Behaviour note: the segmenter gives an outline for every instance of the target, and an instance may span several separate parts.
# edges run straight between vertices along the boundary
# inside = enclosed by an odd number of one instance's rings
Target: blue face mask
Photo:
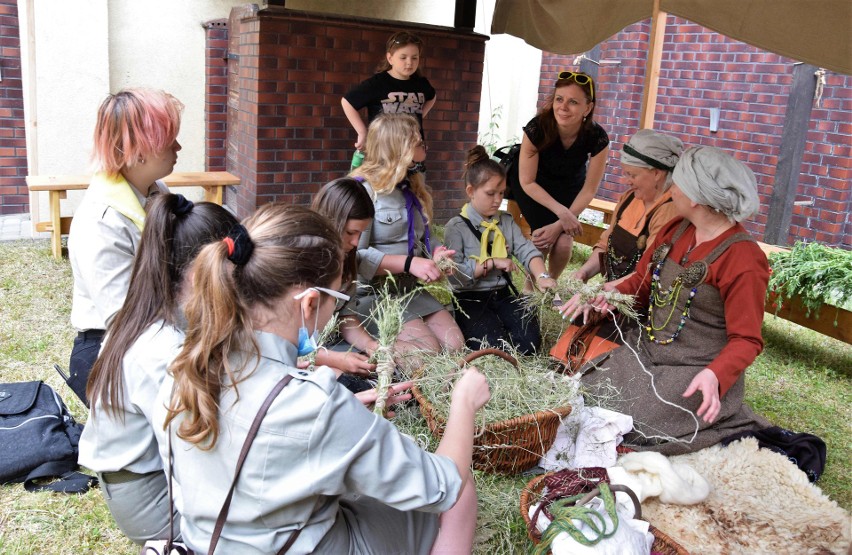
[[[315,328],[313,333],[309,335],[308,331],[305,325],[304,314],[302,311],[302,324],[298,331],[298,339],[297,352],[298,356],[305,356],[317,350],[318,348],[318,337],[319,339],[318,323],[319,309],[316,312]]]

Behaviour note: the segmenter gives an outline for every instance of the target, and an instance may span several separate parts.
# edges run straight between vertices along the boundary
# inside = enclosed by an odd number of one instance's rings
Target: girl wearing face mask
[[[423,451],[385,420],[371,413],[337,382],[331,369],[321,367],[311,373],[296,369],[296,356],[310,350],[309,337],[328,322],[340,298],[342,264],[340,235],[325,218],[305,208],[272,203],[262,207],[226,240],[204,247],[193,266],[192,293],[185,309],[188,326],[183,349],[170,368],[175,380],[162,386],[156,407],[169,407],[160,414],[171,438],[174,474],[182,487],[183,540],[196,552],[208,552],[214,522],[232,481],[240,449],[264,398],[285,375],[293,377],[270,404],[241,470],[218,545],[222,553],[275,553],[288,544],[294,553],[420,553],[471,550],[476,518],[476,496],[470,473],[475,412],[490,398],[485,377],[469,368],[456,383],[446,432],[435,455]]]
[[[456,288],[456,296],[462,310],[455,313],[455,318],[471,348],[479,348],[480,341],[498,347],[503,340],[515,346],[522,354],[531,354],[540,347],[541,339],[538,321],[533,317],[526,318],[509,275],[517,269],[513,256],[535,277],[538,287],[545,289],[555,287],[555,281],[546,275],[541,252],[524,236],[510,214],[499,211],[506,188],[506,179],[503,167],[489,157],[483,146],[478,145],[468,152],[465,168],[466,192],[470,201],[462,207],[460,215],[454,217],[446,224],[445,241],[448,248],[455,251],[454,260],[461,268],[450,277]]]

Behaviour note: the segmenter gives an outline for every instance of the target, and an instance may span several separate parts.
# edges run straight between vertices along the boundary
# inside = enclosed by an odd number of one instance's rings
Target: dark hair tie
[[[663,170],[668,172],[672,172],[674,168],[673,166],[669,166],[655,159],[645,155],[639,152],[628,144],[623,144],[623,151],[629,154],[655,168]]]
[[[242,266],[246,264],[250,258],[254,247],[253,243],[245,227],[240,224],[236,224],[222,241],[228,246],[228,259],[237,266]]]
[[[183,216],[191,212],[194,206],[194,203],[181,194],[176,194],[176,204],[173,210],[173,214],[177,216]]]

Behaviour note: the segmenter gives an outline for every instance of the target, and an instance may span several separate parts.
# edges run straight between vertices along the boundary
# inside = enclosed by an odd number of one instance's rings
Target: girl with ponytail
[[[510,214],[500,211],[506,188],[506,177],[503,166],[490,159],[484,147],[477,145],[468,152],[464,175],[469,202],[462,207],[460,214],[450,219],[445,228],[445,242],[448,248],[455,251],[454,259],[461,269],[450,278],[456,289],[456,298],[462,310],[456,311],[455,318],[471,348],[480,348],[481,342],[495,347],[504,341],[514,345],[522,354],[531,354],[540,348],[541,339],[538,320],[533,316],[526,318],[510,276],[518,267],[513,258],[532,274],[539,288],[545,289],[555,286],[555,281],[546,273],[542,253],[524,236]]]
[[[187,268],[203,245],[223,238],[238,221],[220,205],[205,202],[194,204],[182,195],[158,194],[151,200],[137,255],[131,273],[126,301],[111,323],[101,352],[93,367],[88,383],[87,396],[91,401],[91,413],[80,440],[80,464],[97,472],[107,504],[121,530],[134,542],[168,538],[170,513],[166,478],[158,451],[157,430],[151,425],[154,402],[168,365],[177,353],[183,340],[180,300],[187,292],[184,279]]]
[[[204,247],[193,265],[191,294],[186,304],[187,332],[183,348],[170,368],[174,380],[166,379],[155,404],[172,443],[174,474],[182,489],[183,539],[194,552],[208,552],[217,518],[234,477],[240,450],[266,396],[285,376],[292,378],[269,404],[245,459],[230,501],[230,511],[218,542],[222,553],[274,553],[290,547],[297,553],[431,552],[449,548],[470,552],[476,520],[476,497],[470,474],[475,411],[490,398],[485,377],[469,368],[456,383],[447,430],[436,454],[427,453],[399,433],[388,421],[371,413],[336,380],[332,370],[323,366],[310,373],[296,368],[297,357],[315,350],[314,333],[323,328],[334,312],[336,301],[347,298],[341,291],[342,253],[340,235],[325,218],[304,207],[267,204],[224,240]]]

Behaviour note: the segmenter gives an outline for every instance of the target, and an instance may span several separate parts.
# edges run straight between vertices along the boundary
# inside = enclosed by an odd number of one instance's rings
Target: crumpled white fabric
[[[622,441],[623,435],[633,430],[633,421],[631,416],[598,407],[587,407],[580,401],[570,414],[562,420],[553,445],[538,464],[547,471],[596,467],[608,468],[616,463],[617,457],[616,448]]]
[[[616,491],[616,510],[619,521],[617,529],[613,536],[603,540],[592,546],[587,546],[575,541],[567,532],[562,532],[555,537],[551,545],[552,555],[649,555],[655,537],[649,530],[649,523],[642,520],[633,519],[634,511],[633,503],[627,495]],[[604,508],[603,501],[597,497],[585,505],[601,513],[607,524],[607,530],[611,529],[612,523]],[[535,525],[539,532],[543,533],[552,521],[541,511]],[[572,520],[573,524],[587,537],[593,537],[591,530],[580,521]],[[529,509],[530,519],[534,514],[539,504],[534,504]]]
[[[627,453],[620,458],[615,466],[606,469],[611,483],[627,486],[636,494],[640,502],[650,497],[659,496],[660,502],[684,505],[696,504],[705,500],[710,492],[710,486],[706,479],[687,464],[679,463],[672,464],[663,454],[648,451]]]

